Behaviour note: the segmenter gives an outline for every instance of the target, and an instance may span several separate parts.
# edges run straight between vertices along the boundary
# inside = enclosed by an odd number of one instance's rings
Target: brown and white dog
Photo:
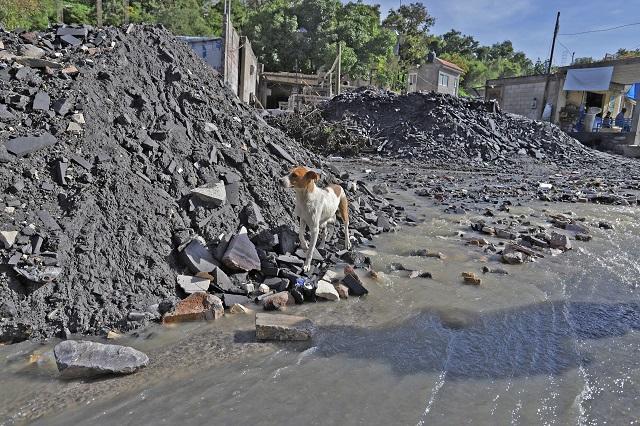
[[[284,187],[294,188],[296,195],[295,215],[300,218],[299,235],[300,245],[307,253],[303,269],[306,273],[310,270],[313,253],[317,243],[320,231],[322,231],[322,238],[318,247],[323,248],[327,235],[327,224],[335,222],[336,214],[339,214],[343,222],[345,238],[345,249],[350,250],[351,246],[348,227],[349,223],[348,203],[346,195],[342,187],[334,184],[329,185],[325,188],[316,187],[316,183],[320,178],[319,174],[302,166],[298,166],[292,169],[289,175],[282,177],[281,182]],[[305,238],[305,230],[308,225],[310,232],[310,245]]]

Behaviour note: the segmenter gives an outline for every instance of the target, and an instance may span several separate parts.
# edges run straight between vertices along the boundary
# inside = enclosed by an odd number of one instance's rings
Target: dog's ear
[[[305,179],[308,180],[316,182],[319,181],[320,177],[321,176],[317,173],[313,171],[308,171],[305,175]]]

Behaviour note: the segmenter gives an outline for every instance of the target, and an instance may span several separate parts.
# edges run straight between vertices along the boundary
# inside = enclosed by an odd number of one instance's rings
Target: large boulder
[[[255,322],[256,328],[256,338],[259,340],[302,341],[311,339],[315,331],[315,326],[310,320],[303,317],[290,315],[257,313]]]
[[[80,341],[66,340],[54,346],[54,354],[58,369],[64,378],[88,378],[106,374],[130,374],[148,365],[149,359],[147,355],[133,348],[119,345],[110,345],[87,341]]]

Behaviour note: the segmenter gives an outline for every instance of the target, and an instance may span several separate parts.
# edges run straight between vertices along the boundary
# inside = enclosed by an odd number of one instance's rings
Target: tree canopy
[[[268,71],[285,71],[311,73],[326,70],[334,63],[339,42],[342,46],[342,70],[352,78],[367,79],[380,86],[403,89],[407,68],[425,62],[429,51],[458,65],[465,71],[461,84],[462,90],[482,86],[487,79],[544,73],[547,65],[539,59],[533,61],[522,52],[516,50],[510,40],[484,46],[472,36],[453,29],[441,35],[431,34],[436,19],[423,3],[410,3],[391,10],[383,19],[379,5],[365,4],[360,0],[343,3],[339,0],[231,0],[232,20],[236,29],[250,39],[255,52]],[[223,0],[129,0],[126,14],[130,22],[161,23],[177,35],[221,36],[223,17]],[[85,23],[96,25],[96,0],[0,0],[0,23],[8,29],[21,28],[25,30],[44,28],[57,20],[58,7],[62,5],[64,23]],[[102,0],[103,20],[104,25],[120,25],[124,23],[125,3],[121,0]],[[619,49],[614,56],[621,58],[640,56],[640,49]],[[593,61],[593,58],[576,58],[577,63]]]

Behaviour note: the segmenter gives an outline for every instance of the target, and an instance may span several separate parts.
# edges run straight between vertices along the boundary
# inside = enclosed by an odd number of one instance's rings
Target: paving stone
[[[315,332],[315,326],[310,320],[304,317],[280,314],[275,314],[257,313],[255,322],[256,328],[256,338],[259,340],[299,341],[310,340],[313,336]]]

